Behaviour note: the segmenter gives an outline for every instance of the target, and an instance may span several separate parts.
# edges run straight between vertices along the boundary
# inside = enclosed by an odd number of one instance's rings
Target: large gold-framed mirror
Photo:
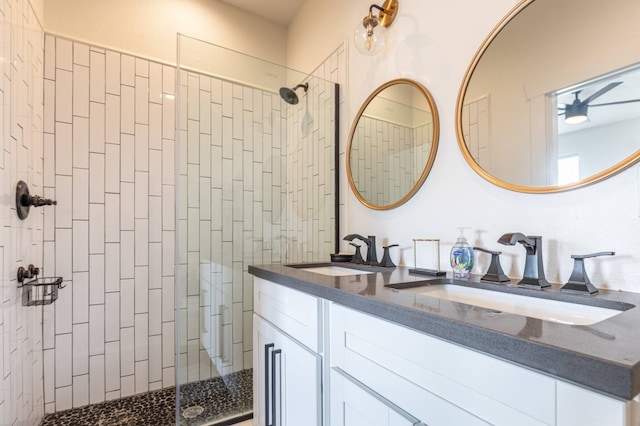
[[[425,87],[413,80],[401,78],[387,82],[376,89],[365,101],[359,110],[350,131],[346,159],[347,174],[350,186],[358,200],[367,207],[378,210],[392,209],[408,201],[418,190],[424,182],[431,169],[436,155],[439,137],[439,120],[437,108],[431,95]]]
[[[640,25],[640,0],[523,0],[494,29],[477,52],[466,74],[458,96],[456,119],[458,142],[465,159],[477,173],[490,182],[510,190],[533,193],[550,193],[576,188],[602,180],[635,163],[640,157]]]

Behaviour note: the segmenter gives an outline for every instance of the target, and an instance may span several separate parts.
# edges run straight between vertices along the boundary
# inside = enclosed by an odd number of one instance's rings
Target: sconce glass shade
[[[374,55],[384,50],[386,42],[386,27],[380,23],[379,19],[370,12],[356,27],[354,35],[354,43],[357,50],[361,53],[367,55]]]

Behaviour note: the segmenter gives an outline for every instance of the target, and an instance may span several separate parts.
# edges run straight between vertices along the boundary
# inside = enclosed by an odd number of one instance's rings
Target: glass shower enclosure
[[[337,177],[337,84],[195,39],[178,35],[176,178],[176,230],[177,399],[176,424],[194,425],[227,424],[234,419],[250,419],[252,410],[252,336],[253,286],[248,270],[249,264],[302,263],[328,260],[338,242]]]

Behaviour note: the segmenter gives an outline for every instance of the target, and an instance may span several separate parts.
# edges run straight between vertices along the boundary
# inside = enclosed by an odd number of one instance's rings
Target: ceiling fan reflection
[[[592,104],[591,102],[620,85],[624,82],[612,82],[594,93],[590,96],[583,100],[580,100],[579,95],[582,89],[571,93],[576,97],[571,104],[567,104],[563,107],[558,108],[559,112],[558,115],[565,115],[565,122],[569,124],[576,124],[584,122],[588,119],[588,109],[591,107],[596,107],[607,106],[640,102],[640,99],[634,99],[611,102],[596,104]]]

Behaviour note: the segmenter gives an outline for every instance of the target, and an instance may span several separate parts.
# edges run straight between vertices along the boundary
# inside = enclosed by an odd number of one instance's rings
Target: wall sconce
[[[391,25],[398,13],[398,0],[385,0],[381,7],[373,3],[369,8],[369,12],[357,26],[354,35],[355,47],[360,53],[368,55],[373,55],[378,53],[384,49],[386,28]],[[375,9],[379,11],[378,15],[374,17],[373,10]]]

